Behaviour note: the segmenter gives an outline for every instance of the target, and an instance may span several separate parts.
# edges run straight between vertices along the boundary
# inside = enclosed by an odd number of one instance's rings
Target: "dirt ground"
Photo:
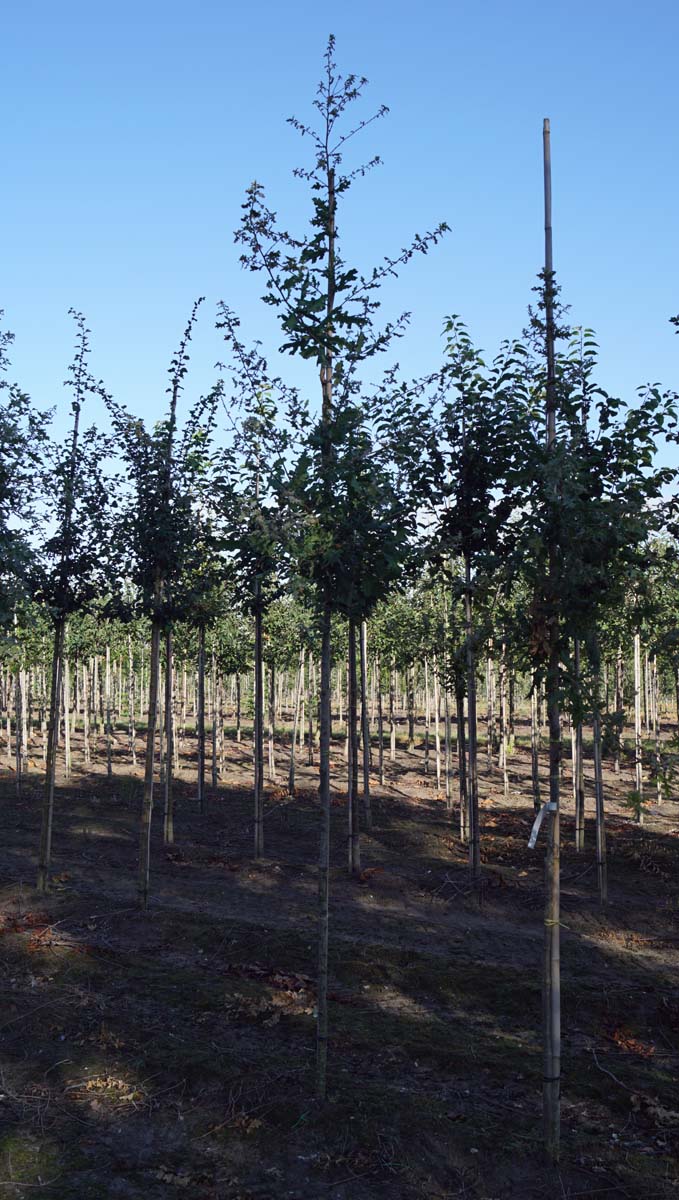
[[[320,1107],[313,1096],[318,820],[315,767],[299,766],[297,795],[287,803],[283,784],[267,786],[264,859],[252,861],[251,747],[228,738],[225,775],[200,816],[195,797],[195,747],[190,745],[179,777],[174,847],[163,846],[161,802],[154,813],[150,910],[142,915],[136,905],[137,830],[141,793],[140,769],[131,770],[123,731],[115,748],[113,779],[106,779],[103,746],[86,772],[76,745],[74,776],[58,780],[54,826],[53,888],[46,898],[34,891],[42,780],[38,757],[18,799],[13,773],[1,767],[0,954],[0,1196],[84,1200],[189,1197],[193,1200],[395,1200],[675,1197],[679,1182],[678,804],[654,805],[640,828],[623,804],[634,783],[631,761],[607,777],[609,904],[599,907],[594,852],[592,761],[587,761],[587,846],[574,851],[570,769],[565,762],[562,869],[563,1151],[559,1170],[545,1168],[541,1154],[541,972],[544,836],[532,852],[527,847],[532,818],[526,725],[510,762],[510,799],[504,800],[501,773],[481,754],[483,895],[471,891],[457,819],[424,771],[420,727],[416,751],[408,753],[403,731],[383,789],[373,774],[374,831],[362,836],[362,878],[346,875],[345,766],[341,741],[334,748],[331,914],[329,1100]],[[288,774],[285,739],[277,747],[281,780]]]

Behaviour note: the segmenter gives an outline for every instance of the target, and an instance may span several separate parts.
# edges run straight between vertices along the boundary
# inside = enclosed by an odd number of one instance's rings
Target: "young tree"
[[[47,890],[51,857],[56,759],[56,731],[62,682],[65,628],[68,617],[106,591],[110,570],[106,547],[110,545],[109,502],[113,483],[103,478],[102,466],[111,450],[110,439],[102,437],[94,428],[81,430],[82,407],[88,396],[106,396],[102,385],[88,370],[89,334],[83,315],[72,311],[77,327],[75,356],[65,385],[71,389],[72,430],[65,442],[51,446],[47,470],[46,535],[40,546],[33,582],[34,596],[48,604],[53,624],[53,644],[46,761],[46,775],[41,828],[37,887],[41,892]]]
[[[354,399],[359,387],[359,366],[385,348],[404,331],[406,316],[377,327],[378,287],[417,253],[425,253],[441,237],[444,225],[420,238],[364,276],[346,262],[341,253],[337,216],[339,206],[357,177],[363,176],[377,159],[348,172],[341,166],[348,143],[374,120],[387,113],[384,107],[353,125],[345,123],[347,111],[360,97],[366,81],[354,75],[342,76],[336,67],[334,37],[329,37],[324,72],[314,104],[320,119],[316,128],[291,117],[291,123],[313,146],[313,165],[295,172],[311,189],[312,211],[310,232],[298,238],[280,228],[258,182],[250,186],[237,239],[243,247],[242,262],[249,269],[266,275],[265,302],[277,309],[284,334],[283,350],[315,362],[320,374],[321,412],[311,431],[306,461],[299,473],[302,493],[313,499],[304,554],[304,572],[315,581],[321,628],[320,716],[320,796],[322,813],[319,867],[319,978],[317,1088],[320,1099],[326,1095],[329,836],[330,821],[331,619],[338,600],[336,586],[343,546],[336,536],[334,517],[341,518],[335,489],[344,463],[349,461],[344,447],[361,429]]]

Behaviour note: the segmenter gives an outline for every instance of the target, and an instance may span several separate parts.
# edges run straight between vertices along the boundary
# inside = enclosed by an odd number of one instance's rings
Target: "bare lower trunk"
[[[469,802],[467,778],[467,755],[464,708],[464,687],[461,680],[456,680],[456,705],[459,787],[459,821],[460,837],[463,842],[469,842]]]
[[[424,756],[424,774],[428,776],[430,768],[430,725],[431,721],[430,698],[429,679],[428,660],[425,655],[424,664],[425,715]]]
[[[165,728],[166,762],[164,784],[164,827],[163,836],[165,844],[172,844],[174,840],[174,803],[173,780],[174,748],[173,697],[173,643],[172,630],[168,629],[165,636],[166,662],[165,689]]]
[[[396,758],[396,733],[395,710],[395,669],[392,663],[390,674],[389,703],[390,739],[390,759],[393,763]]]
[[[261,603],[257,603],[255,613],[255,671],[254,694],[254,856],[258,858],[263,855],[264,843],[263,815],[264,793],[264,732],[263,713],[264,705],[262,639],[262,612]],[[259,601],[259,584],[257,598]]]
[[[111,685],[111,669],[110,648],[107,644],[106,648],[105,667],[105,693],[104,697],[105,709],[104,720],[105,728],[106,750],[107,776],[110,780],[112,776],[112,708]]]
[[[216,791],[218,780],[218,712],[219,708],[218,687],[215,652],[213,648],[211,655],[211,712],[212,716],[211,727],[211,777],[212,787]]]
[[[446,809],[451,812],[453,807],[452,792],[452,719],[449,687],[444,688],[444,782]]]
[[[435,766],[436,772],[436,781],[437,791],[441,790],[441,749],[440,726],[440,684],[437,659],[434,655],[433,664],[433,699],[434,721]]]
[[[295,782],[295,767],[297,734],[300,710],[300,704],[304,673],[304,648],[301,649],[300,655],[295,697],[292,738],[291,740],[288,788],[290,797],[294,794]]]
[[[539,811],[541,804],[540,788],[539,759],[540,736],[538,714],[538,684],[534,679],[531,691],[531,778],[534,810]]]
[[[275,740],[275,670],[272,662],[269,671],[268,719],[268,768],[269,780],[276,783]]]
[[[72,768],[71,755],[71,724],[70,720],[71,698],[70,666],[68,659],[64,655],[63,670],[63,698],[65,719],[64,728],[64,764],[66,778],[70,777]]]
[[[651,690],[652,712],[652,722],[655,750],[656,795],[658,804],[662,803],[663,797],[662,762],[660,732],[660,720],[659,707],[660,703],[659,680],[657,658],[654,654],[651,665]]]
[[[624,715],[624,662],[622,648],[618,645],[616,657],[615,684],[616,732],[614,769],[616,774],[620,774],[621,764],[621,757],[623,746]]]
[[[637,631],[634,636],[634,699],[635,721],[635,784],[636,800],[639,824],[643,824],[644,817],[643,806],[643,776],[642,743],[641,702],[641,654],[640,635]]]
[[[559,652],[556,636],[553,632],[547,678],[547,702],[550,740],[549,745],[549,784],[548,841],[545,862],[545,894],[543,992],[543,1117],[546,1154],[551,1161],[556,1161],[559,1155],[560,1127],[561,1030],[560,1001],[560,814],[559,810],[561,745],[559,700]]]
[[[478,793],[477,760],[476,674],[474,650],[471,584],[471,563],[468,555],[465,564],[465,607],[467,686],[468,720],[468,773],[467,778],[469,801],[469,863],[472,880],[477,883],[480,879],[480,839]]]
[[[149,686],[149,699],[146,742],[144,788],[140,828],[140,844],[138,890],[140,904],[143,910],[147,910],[148,904],[150,869],[150,849],[153,803],[155,744],[157,718],[161,631],[159,621],[155,618],[152,623],[152,633]]]
[[[585,827],[584,759],[583,750],[583,730],[582,721],[578,719],[575,725],[574,736],[574,773],[575,825],[575,842],[576,848],[579,852],[584,849]],[[580,650],[580,641],[576,637],[574,647],[574,671],[576,688],[580,688],[581,673]]]
[[[55,624],[54,633],[51,683],[47,738],[47,756],[45,787],[44,791],[37,885],[38,891],[45,892],[48,886],[51,858],[56,756],[56,731],[59,714],[64,633],[64,619],[58,619]]]
[[[370,831],[372,827],[372,817],[370,791],[370,765],[371,749],[367,686],[367,628],[366,621],[362,620],[360,626],[360,655],[361,689],[362,746],[363,786],[363,806],[366,830]]]
[[[349,874],[356,875],[360,873],[360,834],[358,800],[358,750],[357,727],[357,690],[356,667],[356,631],[354,619],[349,619],[348,691],[348,742],[349,746],[348,775],[348,836]]]
[[[198,649],[197,725],[197,796],[200,814],[205,816],[206,808],[205,785],[205,648],[205,626],[201,624],[198,631],[199,640]]]
[[[381,680],[381,668],[379,655],[377,656],[375,668],[377,684],[377,709],[378,731],[378,760],[379,782],[382,787],[385,781],[384,768],[384,731],[383,698]]]
[[[330,853],[330,737],[331,683],[331,610],[326,601],[323,612],[320,691],[320,761],[319,784],[320,818],[318,902],[318,979],[316,1057],[316,1094],[319,1100],[325,1100],[327,1092],[328,1000],[329,899]]]
[[[415,670],[413,665],[406,673],[407,703],[408,737],[408,749],[410,752],[414,751],[415,745],[415,709],[414,680]]]

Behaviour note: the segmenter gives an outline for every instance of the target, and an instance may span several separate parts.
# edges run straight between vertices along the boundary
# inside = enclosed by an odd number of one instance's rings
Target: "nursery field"
[[[576,852],[568,761],[563,776],[561,874],[563,1064],[561,1161],[547,1167],[541,1148],[541,969],[543,949],[543,851],[527,849],[533,818],[528,723],[519,720],[506,800],[501,774],[480,746],[481,888],[471,886],[467,847],[460,841],[457,803],[451,812],[424,768],[421,727],[412,752],[401,725],[395,761],[386,760],[384,787],[372,773],[374,830],[361,833],[361,874],[348,874],[344,740],[332,743],[328,1097],[320,1103],[314,1092],[319,804],[317,765],[298,764],[295,796],[271,782],[265,788],[265,855],[254,860],[251,731],[224,739],[224,773],[201,815],[196,800],[195,749],[189,734],[176,784],[175,843],[162,844],[162,817],[154,813],[149,909],[141,912],[136,892],[142,769],[130,767],[126,737],[114,746],[111,778],[100,742],[86,767],[76,732],[70,779],[57,775],[51,891],[35,892],[43,774],[32,758],[19,797],[12,772],[3,765],[0,786],[4,818],[0,860],[1,976],[0,1196],[54,1199],[191,1197],[197,1200],[363,1200],[401,1196],[403,1200],[674,1197],[679,1179],[679,972],[679,810],[675,799],[651,806],[641,827],[624,803],[634,783],[634,757],[625,757],[620,775],[606,772],[609,900],[599,904],[594,850],[592,732],[584,729],[587,834],[584,851]],[[285,776],[287,741],[276,746],[279,769]]]

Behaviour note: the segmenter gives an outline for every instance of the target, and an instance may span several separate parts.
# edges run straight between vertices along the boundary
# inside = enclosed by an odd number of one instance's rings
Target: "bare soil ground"
[[[574,851],[569,764],[564,771],[562,964],[564,1037],[563,1154],[559,1171],[545,1168],[540,1149],[542,890],[543,841],[528,851],[532,809],[525,726],[511,761],[509,802],[504,801],[501,774],[481,757],[483,890],[472,892],[456,819],[423,771],[422,745],[409,754],[402,739],[382,789],[373,776],[374,831],[362,837],[363,876],[355,881],[346,876],[345,765],[340,741],[335,746],[331,916],[330,1097],[323,1107],[313,1097],[318,806],[315,767],[299,767],[297,795],[287,804],[283,786],[268,785],[264,859],[253,863],[249,744],[227,741],[227,769],[202,818],[195,801],[195,746],[179,775],[175,846],[163,846],[160,806],[154,814],[151,910],[143,915],[136,906],[137,827],[141,794],[140,770],[130,768],[124,734],[119,735],[112,779],[107,781],[102,747],[87,771],[76,748],[74,776],[59,780],[55,811],[53,889],[46,898],[34,892],[42,781],[37,758],[19,799],[11,771],[0,773],[3,819],[0,858],[0,1196],[82,1200],[190,1197],[194,1200],[394,1200],[530,1200],[541,1197],[666,1198],[677,1195],[679,1179],[679,887],[679,806],[667,800],[638,827],[623,802],[633,785],[631,766],[607,777],[610,900],[602,911],[596,891],[591,763],[587,763],[587,847]],[[287,774],[287,748],[277,746],[282,778]]]

